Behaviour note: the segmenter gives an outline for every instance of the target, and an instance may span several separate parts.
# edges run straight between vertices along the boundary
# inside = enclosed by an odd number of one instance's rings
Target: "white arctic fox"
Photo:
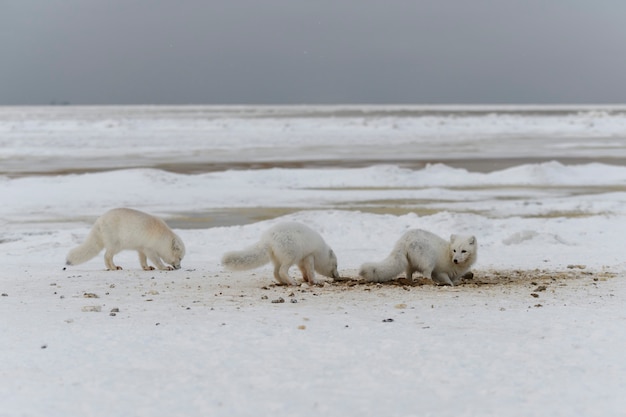
[[[240,251],[234,251],[225,253],[222,258],[222,264],[230,270],[246,270],[259,267],[271,261],[274,266],[274,277],[280,283],[287,285],[297,285],[296,281],[290,277],[288,272],[290,267],[296,263],[302,274],[304,280],[312,284],[319,284],[324,282],[316,278],[315,271],[322,275],[333,278],[339,278],[336,256],[332,250],[325,242],[319,233],[302,224],[294,222],[284,222],[275,225],[262,234],[259,242]]]
[[[181,238],[172,231],[163,220],[143,212],[127,208],[116,208],[107,212],[97,219],[84,243],[70,251],[66,259],[66,265],[76,265],[87,261],[97,255],[103,248],[107,249],[104,255],[105,266],[110,270],[118,270],[123,269],[113,263],[113,256],[123,250],[137,250],[140,263],[144,270],[154,270],[147,263],[147,257],[161,270],[171,270],[180,268],[181,261],[185,254],[185,247]],[[164,265],[163,261],[171,266]]]
[[[430,232],[424,230],[414,229],[408,231],[398,240],[389,256],[383,262],[362,264],[359,275],[367,281],[382,282],[391,280],[405,270],[407,279],[412,279],[413,272],[418,271],[425,276],[440,284],[455,285],[476,261],[477,253],[477,242],[475,236],[462,236],[452,235],[449,242]]]

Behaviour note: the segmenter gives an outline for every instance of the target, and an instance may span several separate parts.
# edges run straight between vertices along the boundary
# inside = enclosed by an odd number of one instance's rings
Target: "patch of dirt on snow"
[[[295,286],[278,285],[269,272],[232,272],[209,274],[189,270],[185,280],[149,278],[131,281],[121,276],[113,283],[109,282],[91,292],[101,295],[112,306],[118,306],[122,303],[140,301],[157,303],[172,302],[181,310],[193,312],[198,308],[207,307],[218,310],[266,305],[281,308],[290,306],[311,305],[341,306],[358,305],[364,302],[372,305],[413,292],[412,296],[429,298],[434,294],[440,295],[439,301],[448,297],[456,299],[462,293],[486,296],[498,296],[503,293],[518,294],[529,300],[539,299],[543,300],[550,299],[558,289],[594,287],[616,276],[616,273],[603,270],[593,270],[578,266],[561,270],[480,269],[474,271],[454,287],[437,285],[416,273],[411,282],[402,275],[398,279],[383,283],[372,283],[361,280],[356,269],[343,270],[341,279],[333,281],[329,279],[321,286],[305,284],[295,270],[293,277],[302,284]],[[121,316],[131,315],[132,311],[128,307]],[[82,286],[80,296],[87,293]],[[80,279],[81,287],[85,281],[84,277]],[[94,279],[95,283],[101,283],[100,279]]]
[[[518,269],[508,270],[477,270],[466,274],[456,287],[510,286],[519,285],[532,285],[537,286],[536,291],[544,291],[546,284],[564,284],[568,282],[579,280],[602,281],[615,277],[615,273],[608,271],[587,271],[583,265],[569,265],[566,270],[545,270],[541,269],[525,270]],[[380,283],[374,283],[363,281],[355,274],[342,277],[329,285],[344,287],[363,286],[398,286],[403,287],[438,286],[432,280],[422,277],[417,274],[410,280],[403,276],[391,281]]]

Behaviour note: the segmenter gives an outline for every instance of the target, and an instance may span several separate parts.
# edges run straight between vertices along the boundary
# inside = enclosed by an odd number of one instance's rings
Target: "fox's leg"
[[[449,278],[448,274],[441,272],[432,275],[432,279],[436,282],[440,284],[445,285],[454,286],[453,282]]]
[[[288,282],[284,282],[281,276],[281,265],[273,253],[269,253],[272,260],[272,262],[274,266],[274,277],[278,283],[284,285],[288,285]]]
[[[270,257],[274,266],[274,276],[277,281],[283,285],[296,285],[296,282],[289,277],[288,271],[291,266],[294,262],[291,261],[283,262],[277,257],[273,251],[270,251]]]
[[[113,261],[113,257],[117,252],[114,251],[110,249],[105,250],[104,258],[105,264],[108,270],[122,270],[122,267],[115,265]]]
[[[291,265],[290,263],[283,263],[278,269],[278,278],[281,283],[287,285],[297,285],[296,281],[294,280],[290,277],[288,272]]]
[[[324,282],[315,278],[316,276],[314,266],[314,259],[312,255],[311,255],[302,259],[298,264],[299,269],[302,273],[304,280],[312,284],[320,284]]]
[[[154,267],[148,265],[146,255],[142,251],[138,251],[140,264],[142,268],[142,269],[147,271],[150,270],[154,270]]]
[[[155,264],[158,269],[163,270],[173,270],[173,267],[164,265],[161,260],[159,255],[154,251],[150,250],[151,251],[146,251],[146,254],[148,258],[151,262]]]
[[[280,265],[278,263],[274,262],[274,278],[280,283],[282,283],[279,272]]]
[[[280,264],[278,260],[275,256],[273,252],[274,251],[270,251],[270,256],[274,269],[273,273],[274,277],[277,282],[282,284],[282,283],[279,272],[280,268]]]
[[[406,279],[410,281],[412,281],[412,278],[413,274],[416,270],[413,268],[412,268],[410,264],[409,264],[406,269]]]
[[[453,285],[457,285],[460,282],[465,278],[471,279],[472,277],[473,279],[473,273],[469,272],[463,275],[459,275],[452,279],[451,280],[453,284]]]

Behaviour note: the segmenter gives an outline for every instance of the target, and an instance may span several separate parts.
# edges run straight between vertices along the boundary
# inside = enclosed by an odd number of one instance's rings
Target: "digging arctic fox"
[[[172,270],[181,268],[181,261],[185,254],[185,247],[182,240],[167,225],[163,220],[143,212],[126,208],[116,208],[107,212],[97,219],[84,243],[70,251],[66,260],[66,265],[76,265],[87,261],[98,255],[102,249],[106,249],[104,259],[106,267],[110,270],[118,270],[123,269],[113,263],[113,256],[123,250],[136,250],[139,255],[140,264],[144,270],[154,270],[147,263],[147,257],[161,270]],[[163,261],[171,266],[164,265]]]
[[[290,277],[288,272],[290,267],[296,263],[302,274],[304,280],[312,284],[321,284],[323,281],[316,278],[315,271],[322,275],[333,278],[339,278],[337,267],[337,259],[333,251],[325,242],[319,233],[302,224],[294,222],[284,222],[273,226],[262,234],[259,242],[240,251],[234,251],[225,253],[222,258],[222,264],[230,270],[246,270],[259,267],[271,261],[274,266],[274,277],[280,283],[287,285],[297,285],[296,281]]]
[[[363,279],[373,282],[384,282],[396,278],[402,271],[406,272],[407,279],[411,279],[415,271],[421,272],[425,276],[440,284],[449,285],[455,285],[476,261],[477,253],[477,244],[475,236],[462,236],[452,235],[449,242],[430,232],[424,230],[414,229],[408,231],[398,240],[389,256],[383,262],[362,264],[359,274]]]

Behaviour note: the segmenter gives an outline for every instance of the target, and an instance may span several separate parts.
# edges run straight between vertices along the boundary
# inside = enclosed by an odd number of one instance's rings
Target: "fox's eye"
[[[466,250],[462,250],[461,253],[466,253],[467,251]]]
[[[457,252],[456,249],[453,249],[453,252],[456,253]]]

